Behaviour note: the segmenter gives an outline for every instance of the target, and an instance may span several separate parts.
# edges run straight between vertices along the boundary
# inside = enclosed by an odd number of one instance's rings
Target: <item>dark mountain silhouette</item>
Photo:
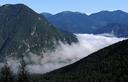
[[[37,54],[41,54],[42,51],[51,50],[52,50],[56,47],[55,46],[59,44],[59,41],[63,41],[61,42],[66,43],[70,44],[73,42],[77,42],[77,41],[76,37],[72,34],[67,35],[64,33],[60,31],[47,21],[44,17],[39,14],[38,14],[26,6],[22,4],[10,5],[12,4],[7,4],[0,7],[0,54],[1,58],[7,56],[18,56],[18,57],[24,54],[31,52]]]
[[[128,80],[128,59],[128,40],[125,40],[120,42],[105,48],[100,50],[99,51],[92,54],[87,57],[86,57],[75,63],[70,65],[54,71],[46,74],[42,76],[38,77],[38,79],[41,78],[43,82],[127,82]]]
[[[127,29],[128,21],[128,13],[125,12],[120,10],[115,10],[117,11],[103,11],[89,15],[83,14],[84,13],[65,11],[67,12],[62,12],[51,16],[49,17],[46,16],[46,17],[49,21],[50,22],[55,26],[64,30],[67,31],[75,33],[95,33],[93,34],[97,33],[97,34],[102,33],[101,32],[98,33],[98,29],[99,30],[103,30],[102,31],[103,34],[103,32],[108,33],[110,33],[111,32],[111,28],[108,28],[107,31],[103,28],[106,27],[114,23],[115,24],[119,25],[119,24],[122,26],[119,26],[120,29],[125,30]],[[117,35],[114,36],[119,36],[121,32],[120,30]],[[125,36],[128,35],[128,33],[123,35],[123,32],[121,36]],[[123,24],[126,27],[122,27]],[[116,28],[114,27],[116,26],[112,27],[113,28]],[[112,30],[115,31],[114,29]],[[109,32],[108,31],[109,29]]]

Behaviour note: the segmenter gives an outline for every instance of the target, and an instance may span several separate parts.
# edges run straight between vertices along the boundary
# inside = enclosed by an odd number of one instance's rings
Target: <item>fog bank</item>
[[[78,38],[79,42],[75,44],[75,43],[71,45],[66,44],[62,44],[61,42],[61,45],[57,47],[55,51],[53,52],[49,52],[43,53],[44,55],[44,57],[40,56],[38,56],[35,54],[30,53],[29,56],[29,60],[35,64],[30,64],[27,66],[27,70],[28,69],[30,73],[45,73],[51,71],[55,69],[57,69],[66,65],[68,65],[79,60],[80,59],[87,56],[92,53],[105,47],[120,41],[124,40],[125,38],[110,37],[106,37],[102,35],[85,34],[76,34],[77,38]],[[28,60],[27,57],[26,60]]]

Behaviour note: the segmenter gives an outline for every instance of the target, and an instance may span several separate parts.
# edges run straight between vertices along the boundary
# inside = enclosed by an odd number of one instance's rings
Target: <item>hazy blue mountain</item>
[[[128,16],[128,13],[125,12],[120,10],[115,10],[117,11],[103,11],[96,13],[90,15],[89,17],[95,21],[96,23],[96,21],[101,22],[103,22],[107,24],[108,23],[128,23],[128,18],[127,20]],[[127,21],[124,21],[125,20]]]
[[[100,28],[99,28],[96,30],[95,30],[94,34],[104,34],[105,33],[110,34],[114,36],[121,37],[128,37],[128,24],[116,23],[110,23],[105,26]]]
[[[33,53],[37,54],[42,55],[41,53],[42,51],[51,50],[55,48],[55,46],[59,44],[59,41],[63,41],[61,42],[70,44],[73,42],[77,42],[77,41],[76,37],[72,34],[67,34],[60,31],[47,21],[44,17],[39,14],[38,14],[26,6],[22,4],[10,5],[12,4],[7,4],[0,7],[0,57],[9,56],[18,56],[18,57],[22,55],[22,54],[26,54],[30,52]]]
[[[52,17],[52,14],[45,12],[40,14],[44,16],[44,17],[49,18],[51,15]]]
[[[112,28],[108,28],[108,30],[110,30],[109,32],[107,31],[105,31],[104,27],[106,27],[110,24],[120,24],[126,26],[128,25],[128,13],[125,12],[120,10],[115,10],[117,11],[103,11],[89,15],[88,15],[81,13],[77,12],[73,12],[67,11],[56,14],[49,17],[46,17],[49,21],[50,22],[55,26],[58,28],[60,28],[66,31],[72,32],[75,33],[99,33],[96,31],[101,30],[104,32],[108,32],[109,33],[111,32],[111,29]],[[126,27],[119,27],[120,29],[125,30],[126,30]],[[121,31],[118,32],[121,33]],[[126,35],[125,33],[124,37]],[[128,36],[128,33],[127,34]]]
[[[120,42],[105,48],[100,50],[99,51],[92,54],[87,57],[86,57],[75,63],[70,65],[54,71],[46,74],[42,76],[38,77],[37,80],[38,82],[38,79],[42,80],[44,82],[127,82],[128,80],[128,59],[127,61],[128,57],[128,40],[123,40],[125,41]],[[40,79],[41,78],[43,79]]]
[[[50,22],[55,26],[58,28],[59,28],[66,31],[78,33],[86,32],[90,31],[90,28],[87,28],[91,26],[92,19],[91,21],[88,16],[85,14],[77,12],[65,11],[60,13],[59,13],[51,16],[47,18],[48,17],[46,17],[49,21]]]

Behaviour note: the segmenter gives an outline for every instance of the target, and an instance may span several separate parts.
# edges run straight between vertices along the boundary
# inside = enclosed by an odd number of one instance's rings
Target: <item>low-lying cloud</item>
[[[35,55],[37,54],[30,53],[25,57],[24,58],[26,62],[30,62],[29,63],[27,66],[27,70],[31,73],[38,73],[42,74],[48,72],[49,72],[62,67],[68,65],[77,61],[91,54],[92,53],[97,51],[105,47],[120,41],[124,40],[125,38],[108,37],[106,37],[102,35],[85,34],[76,34],[77,37],[79,41],[78,43],[74,43],[71,45],[61,43],[61,45],[57,47],[55,51],[53,52],[49,52],[49,51],[45,53],[43,53],[43,56]],[[8,64],[14,72],[17,72],[18,70],[19,64],[20,66],[20,61],[12,57],[13,58],[8,58]],[[1,66],[0,67],[4,64],[2,63],[0,63]]]
[[[34,64],[30,64],[27,66],[27,70],[28,69],[30,73],[45,73],[62,67],[70,64],[79,60],[84,57],[88,56],[88,55],[101,49],[105,47],[120,41],[124,40],[125,38],[108,37],[106,37],[102,35],[85,34],[76,34],[77,37],[79,41],[79,43],[75,43],[71,45],[66,44],[62,44],[61,42],[61,46],[58,46],[54,52],[50,52],[44,53],[44,57],[38,56],[34,54],[30,53],[29,58],[30,59],[34,62]]]

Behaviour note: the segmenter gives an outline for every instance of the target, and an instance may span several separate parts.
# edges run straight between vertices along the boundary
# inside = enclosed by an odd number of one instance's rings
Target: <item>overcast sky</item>
[[[89,14],[92,13],[93,13],[103,10],[111,10],[109,11],[118,10],[122,10],[128,12],[128,0],[0,0],[0,5],[7,4],[11,4],[22,3],[27,5],[33,9],[37,12],[39,13],[44,12],[48,12],[53,14],[63,11],[68,11],[66,10],[73,11],[77,11]]]

